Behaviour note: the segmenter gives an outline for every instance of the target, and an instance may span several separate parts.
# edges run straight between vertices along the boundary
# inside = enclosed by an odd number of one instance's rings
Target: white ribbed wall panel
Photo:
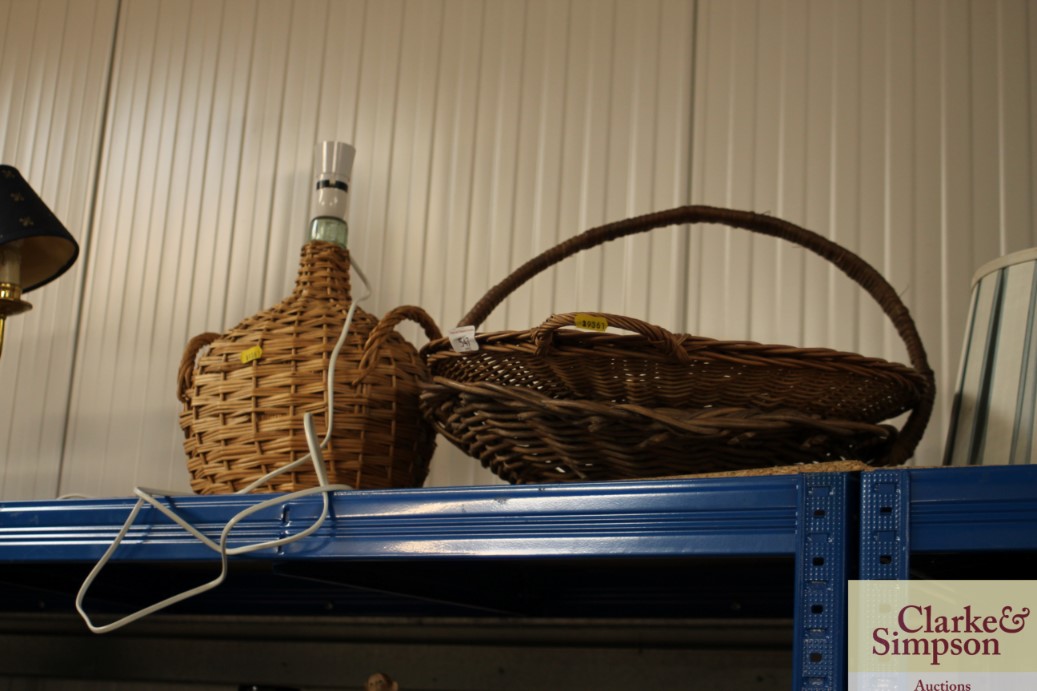
[[[915,459],[924,464],[940,463],[968,308],[970,275],[979,265],[999,255],[1037,244],[1035,205],[1037,197],[1037,102],[1037,4],[1031,0],[916,0],[820,1],[700,0],[697,16],[693,201],[765,210],[827,235],[874,265],[897,288],[919,327],[939,387],[936,411]],[[906,362],[904,347],[877,305],[850,281],[815,256],[769,239],[714,232],[695,236],[688,264],[698,296],[688,304],[688,328],[710,335],[805,345],[824,345]]]
[[[116,0],[0,0],[0,162],[15,166],[84,247],[89,241],[89,222],[117,5]],[[8,320],[0,372],[0,499],[53,497],[57,489],[74,352],[74,337],[84,263],[82,259],[57,281],[24,296],[34,310]]]
[[[923,463],[938,462],[957,370],[972,271],[986,259],[1035,244],[1037,5],[1033,0],[660,0],[656,2],[268,0],[0,1],[0,139],[4,160],[21,168],[85,245],[79,264],[60,281],[30,296],[37,311],[13,320],[0,372],[1,497],[51,496],[62,463],[60,491],[125,495],[134,484],[186,487],[173,384],[182,346],[196,332],[223,329],[281,298],[292,283],[307,213],[312,146],[323,137],[351,141],[358,147],[352,215],[354,257],[374,281],[373,313],[407,302],[424,305],[443,326],[451,325],[495,282],[528,257],[593,224],[691,200],[772,212],[830,236],[865,257],[901,291],[922,331],[940,388],[937,410],[920,452]],[[557,310],[604,308],[705,335],[830,346],[903,360],[903,350],[875,304],[817,258],[766,238],[706,229],[658,232],[575,258],[522,288],[490,318],[487,328],[530,326]],[[434,460],[433,483],[463,484],[491,478],[448,448]],[[111,94],[104,103],[110,58]]]
[[[443,326],[452,325],[486,290],[527,258],[592,224],[687,202],[690,147],[693,3],[689,0],[446,2],[284,2],[123,0],[98,192],[61,491],[125,495],[135,485],[185,488],[187,481],[174,393],[177,367],[186,340],[203,331],[220,331],[282,298],[291,288],[307,221],[313,146],[324,137],[351,141],[358,149],[352,188],[351,237],[354,258],[372,280],[373,297],[363,306],[376,315],[404,302],[422,304]],[[609,308],[670,323],[679,316],[670,288],[682,280],[682,237],[637,240],[583,256],[525,288],[488,320],[489,326],[530,326],[559,309]],[[469,484],[494,478],[443,442],[432,467],[432,484]]]

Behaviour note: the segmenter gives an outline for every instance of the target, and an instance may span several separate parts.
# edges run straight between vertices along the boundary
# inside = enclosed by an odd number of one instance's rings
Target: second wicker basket
[[[844,459],[862,460],[874,465],[896,465],[910,458],[928,422],[935,392],[933,375],[910,313],[888,282],[861,258],[816,233],[769,215],[703,206],[690,206],[649,214],[588,230],[528,261],[491,290],[462,318],[461,325],[478,326],[509,294],[538,273],[576,252],[628,235],[679,224],[719,224],[781,238],[811,250],[842,270],[878,302],[907,346],[911,366],[824,348],[804,348],[678,335],[634,318],[592,312],[590,320],[631,332],[626,334],[568,329],[589,315],[558,314],[532,329],[476,334],[477,351],[457,352],[446,338],[433,340],[422,350],[434,379],[423,386],[422,409],[443,436],[504,479],[516,483],[628,479],[711,472]],[[884,422],[910,410],[901,430]]]

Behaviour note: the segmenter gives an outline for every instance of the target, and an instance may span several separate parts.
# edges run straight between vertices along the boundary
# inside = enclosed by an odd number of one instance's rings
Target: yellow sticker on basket
[[[608,327],[608,323],[606,318],[599,315],[584,314],[575,314],[574,321],[574,325],[579,328],[584,329],[602,332],[606,331]]]
[[[262,348],[257,345],[246,350],[241,353],[240,358],[243,365],[259,359],[262,355]]]

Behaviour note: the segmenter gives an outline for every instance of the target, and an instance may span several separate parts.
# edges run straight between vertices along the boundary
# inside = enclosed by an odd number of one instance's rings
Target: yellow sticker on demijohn
[[[259,359],[262,355],[262,348],[257,345],[246,350],[241,353],[240,358],[243,365]]]

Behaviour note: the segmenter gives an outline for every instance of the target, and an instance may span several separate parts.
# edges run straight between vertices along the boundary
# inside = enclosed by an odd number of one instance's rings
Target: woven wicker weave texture
[[[935,389],[925,352],[907,308],[886,280],[862,259],[820,235],[773,217],[735,210],[698,206],[667,210],[593,228],[531,259],[494,287],[462,319],[461,325],[478,325],[514,290],[548,267],[580,251],[620,237],[667,226],[694,223],[726,225],[781,238],[805,247],[838,267],[876,300],[906,344],[912,367],[852,353],[675,335],[663,328],[624,316],[594,314],[633,334],[581,332],[561,328],[575,324],[575,314],[554,315],[536,329],[477,334],[478,352],[455,353],[442,338],[423,348],[434,377],[422,394],[423,408],[443,436],[511,483],[635,478],[744,469],[795,463],[854,459],[881,465],[900,464],[910,457],[929,420]],[[907,411],[911,412],[901,430],[882,422]]]
[[[609,326],[636,332],[628,334],[559,330],[572,322],[563,315],[556,315],[534,330],[489,333],[479,336],[480,350],[461,354],[445,348],[430,352],[429,363],[437,376],[464,382],[484,382],[536,390],[548,397],[606,401],[675,408],[702,408],[722,403],[766,410],[782,406],[829,418],[876,422],[904,413],[906,400],[915,400],[925,384],[923,376],[907,366],[861,355],[822,348],[795,348],[744,341],[722,341],[690,335],[675,335],[660,327],[624,316],[605,314]]]
[[[198,493],[215,494],[236,492],[260,477],[305,455],[308,451],[303,425],[303,413],[313,413],[318,433],[323,437],[326,427],[328,364],[351,302],[348,252],[330,243],[310,242],[303,247],[295,289],[290,296],[275,306],[246,319],[223,335],[204,334],[191,340],[185,352],[179,375],[179,399],[185,404],[180,417],[192,487]],[[363,488],[413,487],[423,484],[435,443],[435,433],[420,415],[418,400],[420,383],[428,379],[427,368],[415,349],[391,329],[400,318],[417,319],[431,335],[439,336],[434,324],[418,308],[399,308],[381,322],[358,308],[335,367],[333,432],[324,454],[329,482]],[[266,491],[292,491],[319,484],[313,466],[306,464],[261,488]],[[260,358],[243,364],[242,353],[257,346],[263,351]]]

